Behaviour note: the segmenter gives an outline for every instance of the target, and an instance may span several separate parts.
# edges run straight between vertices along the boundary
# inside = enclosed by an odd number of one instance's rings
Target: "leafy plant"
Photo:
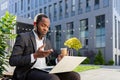
[[[99,65],[103,65],[105,62],[103,57],[102,54],[101,50],[98,50],[98,53],[95,57],[94,64]]]
[[[0,19],[0,75],[2,75],[2,73],[5,69],[4,65],[7,65],[8,63],[8,55],[9,51],[8,53],[7,49],[9,46],[7,42],[9,42],[7,41],[15,37],[16,35],[17,34],[12,34],[11,30],[13,30],[16,23],[15,17],[16,19],[16,17],[12,15],[8,12],[6,12],[4,16]]]
[[[108,65],[113,65],[114,63],[114,61],[112,59],[108,61]]]
[[[87,58],[81,63],[84,64],[89,64],[90,63],[90,59],[88,58]]]
[[[82,56],[80,52],[78,52],[77,56]]]
[[[71,38],[65,41],[64,44],[66,46],[73,49],[77,50],[78,51],[81,47],[82,49],[82,45],[80,41],[80,40],[75,37]]]

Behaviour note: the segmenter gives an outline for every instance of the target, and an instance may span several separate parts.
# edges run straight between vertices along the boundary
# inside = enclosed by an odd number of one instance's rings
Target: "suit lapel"
[[[37,49],[35,38],[33,31],[30,33],[31,38],[30,36],[33,46],[34,46],[34,50],[36,51]]]

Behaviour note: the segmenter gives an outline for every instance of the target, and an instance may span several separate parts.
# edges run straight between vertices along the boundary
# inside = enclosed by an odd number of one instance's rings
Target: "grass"
[[[79,65],[81,66],[77,66],[74,70],[76,72],[80,72],[89,70],[93,69],[97,69],[101,67],[100,66],[90,65]]]

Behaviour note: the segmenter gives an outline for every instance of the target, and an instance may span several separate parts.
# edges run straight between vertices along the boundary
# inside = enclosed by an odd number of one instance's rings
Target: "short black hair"
[[[42,19],[43,17],[48,18],[48,16],[44,14],[41,14],[37,16],[36,22],[37,26],[39,22],[43,20]]]

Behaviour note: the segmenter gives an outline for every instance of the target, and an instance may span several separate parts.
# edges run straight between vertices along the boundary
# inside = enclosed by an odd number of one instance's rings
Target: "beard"
[[[41,32],[41,30],[40,32],[37,26],[36,32],[39,37],[43,37],[47,34]]]

